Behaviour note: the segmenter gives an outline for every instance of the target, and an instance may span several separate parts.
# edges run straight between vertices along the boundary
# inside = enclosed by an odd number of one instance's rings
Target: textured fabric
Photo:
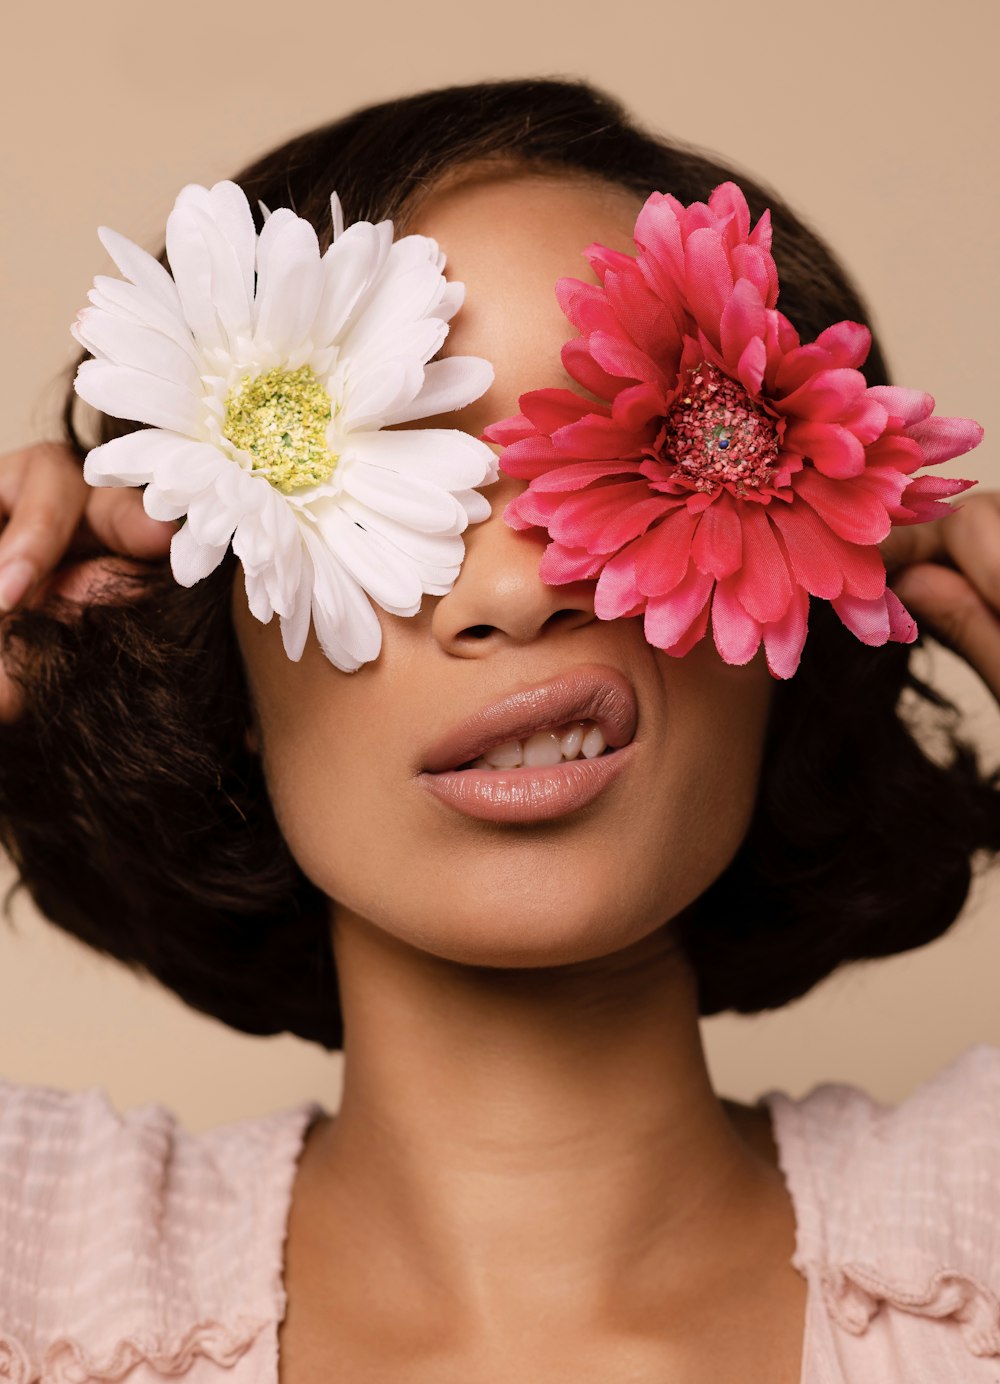
[[[192,1384],[278,1384],[278,1327],[285,1311],[282,1264],[293,1181],[305,1134],[323,1108],[315,1101],[193,1135],[158,1103],[117,1113],[100,1087],[76,1093],[0,1081],[0,1380],[7,1384],[82,1384],[128,1378],[129,1384],[161,1384],[165,1375]],[[782,1171],[796,1209],[797,1239],[793,1264],[809,1281],[801,1384],[995,1384],[1000,1380],[1000,1047],[973,1046],[896,1107],[882,1105],[856,1087],[826,1082],[798,1101],[775,1089],[759,1098],[772,1115]]]

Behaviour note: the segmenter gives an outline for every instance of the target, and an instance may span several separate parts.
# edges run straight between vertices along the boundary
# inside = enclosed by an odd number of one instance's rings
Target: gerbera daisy
[[[778,678],[794,674],[805,642],[810,595],[830,600],[843,623],[868,645],[915,639],[916,624],[890,589],[877,545],[895,524],[915,523],[950,511],[942,501],[975,483],[912,473],[972,449],[983,433],[971,419],[934,418],[932,396],[897,387],[868,387],[860,368],[870,351],[871,333],[861,324],[840,321],[807,346],[777,307],[778,281],[766,211],[751,230],[749,209],[738,186],[726,182],[704,203],[685,206],[672,197],[652,194],[635,223],[635,257],[594,245],[585,253],[600,283],[564,279],[556,286],[560,304],[580,333],[562,352],[567,372],[603,404],[566,390],[541,389],[520,396],[521,415],[493,424],[483,436],[502,445],[501,470],[531,483],[504,511],[513,528],[542,527],[550,537],[539,571],[552,584],[596,578],[595,611],[603,619],[642,615],[647,640],[674,655],[683,655],[711,629],[717,649],[730,664],[745,664],[764,642],[769,669]]]
[[[268,213],[258,236],[247,197],[236,183],[184,187],[167,221],[166,247],[170,270],[124,237],[103,227],[99,237],[127,282],[100,275],[72,331],[94,358],[81,363],[74,387],[84,400],[110,415],[148,425],[89,451],[83,475],[93,485],[144,485],[143,506],[156,519],[185,519],[171,541],[170,560],[176,581],[188,587],[215,570],[230,544],[243,565],[249,608],[265,624],[277,612],[288,657],[300,659],[311,619],[325,655],[346,672],[378,656],[382,632],[371,602],[396,615],[415,615],[423,593],[445,594],[454,582],[464,553],[463,530],[491,513],[489,502],[474,489],[497,479],[496,460],[487,444],[457,429],[389,429],[393,426],[460,408],[482,395],[493,379],[492,365],[476,356],[435,360],[465,289],[443,277],[444,256],[433,239],[411,234],[394,241],[392,222],[344,224],[339,200],[332,196],[333,242],[322,256],[314,227],[287,208]]]

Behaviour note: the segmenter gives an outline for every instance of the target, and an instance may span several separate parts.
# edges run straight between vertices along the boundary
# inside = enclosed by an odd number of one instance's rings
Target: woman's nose
[[[527,644],[553,629],[568,630],[594,621],[593,582],[580,582],[559,586],[548,585],[538,576],[539,563],[548,538],[543,532],[513,530],[502,517],[506,504],[525,488],[522,481],[502,475],[500,480],[482,491],[492,504],[491,516],[465,530],[466,554],[458,577],[450,592],[438,600],[431,621],[432,634],[446,652],[465,658],[486,657],[507,646]]]

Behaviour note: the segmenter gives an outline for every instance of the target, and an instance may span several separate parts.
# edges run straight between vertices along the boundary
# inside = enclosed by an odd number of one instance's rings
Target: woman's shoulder
[[[190,1132],[164,1104],[149,1103],[118,1112],[102,1086],[76,1092],[0,1079],[0,1377],[22,1384],[38,1378],[110,1379],[144,1359],[161,1372],[177,1373],[199,1354],[232,1364],[282,1312],[281,1259],[296,1161],[310,1120],[320,1108],[312,1102],[200,1132]]]
[[[798,1100],[772,1090],[759,1099],[770,1108],[779,1160],[795,1204],[798,1226],[795,1265],[817,1275],[832,1316],[852,1333],[861,1334],[885,1304],[918,1316],[957,1323],[974,1355],[1000,1355],[1000,1047],[982,1042],[963,1051],[896,1105],[880,1102],[856,1085],[822,1082]]]

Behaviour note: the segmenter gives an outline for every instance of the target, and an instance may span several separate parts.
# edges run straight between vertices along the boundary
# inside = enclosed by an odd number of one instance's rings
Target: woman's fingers
[[[891,581],[892,589],[921,625],[925,625],[945,645],[966,659],[983,679],[996,697],[1000,700],[1000,615],[980,594],[972,583],[958,571],[932,562],[919,562],[908,567]]]
[[[175,521],[160,521],[147,516],[142,503],[142,492],[135,487],[88,487],[90,492],[86,499],[85,525],[101,549],[148,560],[166,557],[169,551],[171,538],[180,525]]]
[[[58,443],[44,443],[0,456],[0,518],[7,519],[0,536],[0,614],[20,603],[37,581],[53,569],[63,557],[84,511],[88,487],[84,481],[78,461],[70,449]]]

